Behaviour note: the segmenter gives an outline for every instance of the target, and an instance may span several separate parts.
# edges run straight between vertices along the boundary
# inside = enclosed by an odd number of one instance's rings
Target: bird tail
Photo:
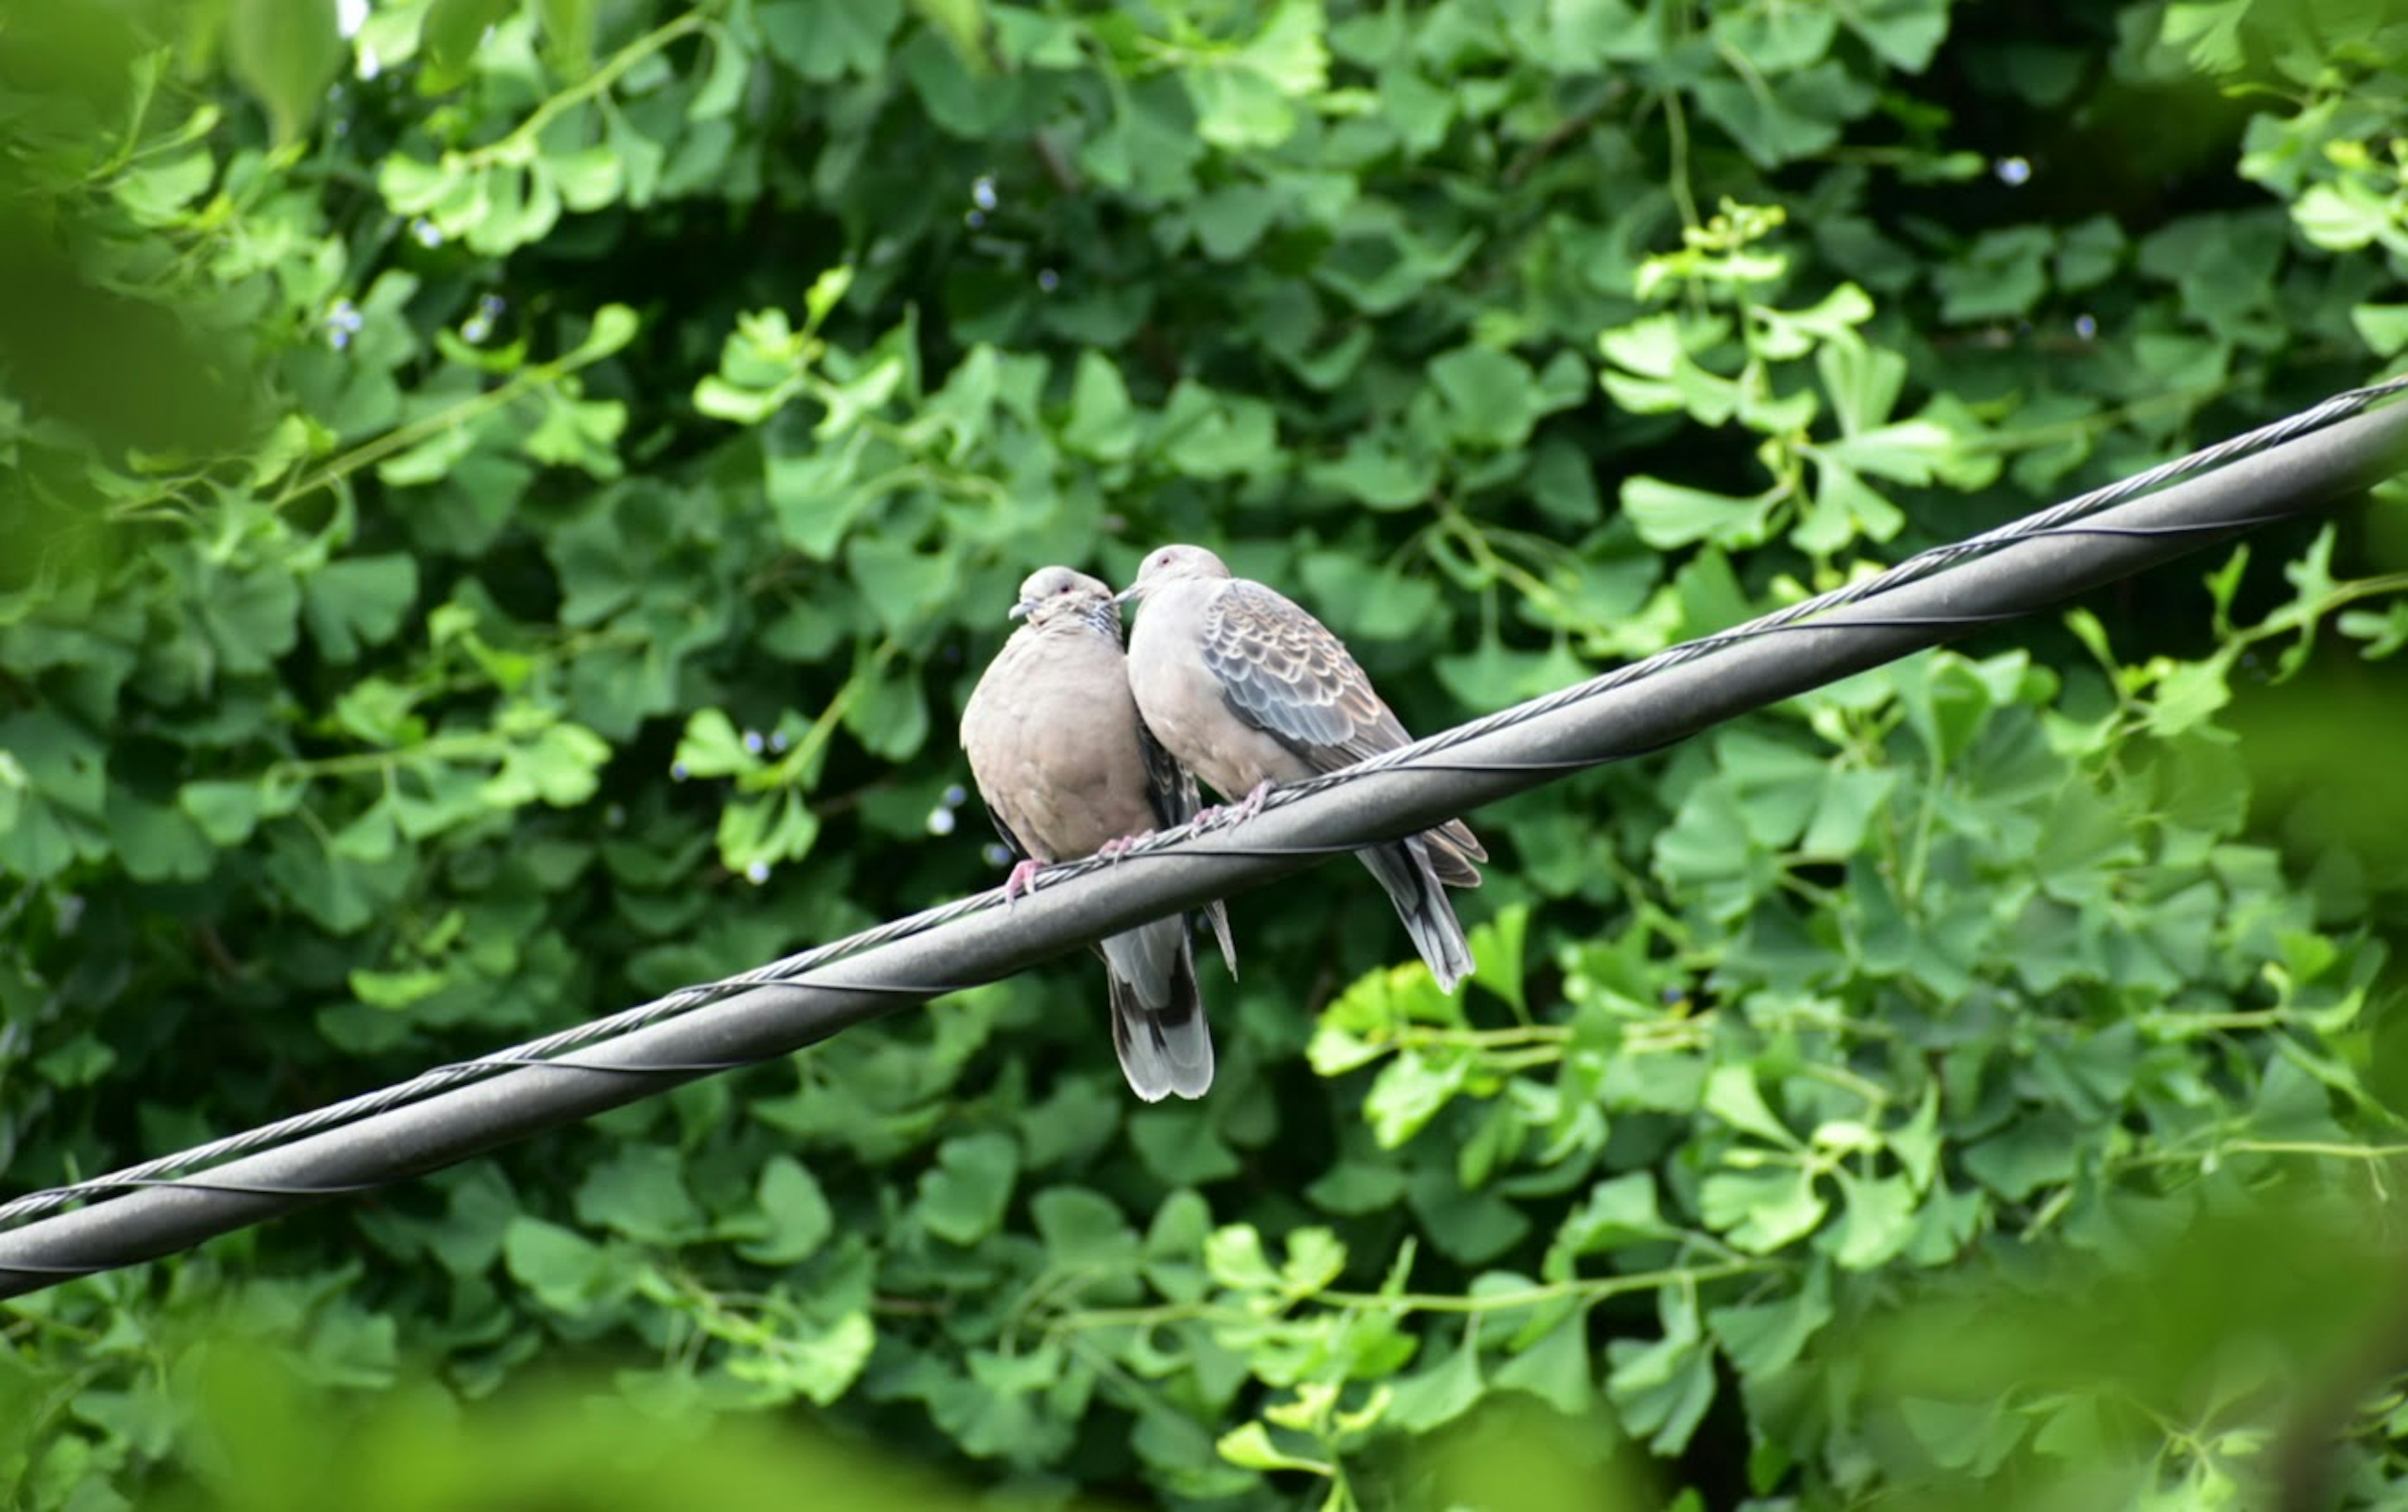
[[[1197,985],[1185,916],[1174,915],[1103,940],[1099,946],[1107,966],[1114,1046],[1126,1080],[1139,1097],[1151,1103],[1171,1094],[1192,1099],[1201,1097],[1211,1087],[1215,1066],[1207,1015]]]
[[[1486,853],[1469,827],[1458,819],[1423,833],[1417,838],[1426,842],[1433,872],[1445,886],[1469,889],[1479,886],[1482,879],[1476,864],[1489,859]]]
[[[1224,903],[1216,900],[1205,905],[1203,912],[1232,980],[1236,980],[1239,973],[1237,957]]]
[[[1445,893],[1428,836],[1416,834],[1399,842],[1364,848],[1354,853],[1388,894],[1415,947],[1443,992],[1452,993],[1459,982],[1476,968],[1461,926]],[[1455,857],[1455,865],[1469,871],[1469,862]]]

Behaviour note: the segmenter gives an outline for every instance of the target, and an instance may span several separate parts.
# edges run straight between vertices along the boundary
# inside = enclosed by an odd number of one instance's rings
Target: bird
[[[1127,670],[1139,714],[1170,754],[1235,804],[1198,815],[1203,826],[1254,815],[1272,785],[1325,774],[1404,744],[1412,738],[1339,638],[1304,609],[1263,583],[1234,577],[1219,556],[1198,546],[1173,543],[1153,551],[1116,601],[1141,605],[1127,646]],[[1365,847],[1354,853],[1387,892],[1418,951],[1442,990],[1450,993],[1476,964],[1443,886],[1477,887],[1486,854],[1470,829],[1458,819],[1403,839]]]
[[[1120,612],[1108,585],[1068,567],[1050,565],[1026,577],[1009,615],[1023,622],[982,673],[964,709],[958,734],[982,803],[1016,862],[1004,886],[1007,905],[1027,888],[1042,867],[1100,854],[1116,859],[1136,839],[1191,819],[1200,802],[1194,778],[1170,758],[1139,719],[1126,673]],[[1129,1087],[1143,1101],[1202,1097],[1213,1081],[1214,1051],[1193,962],[1190,914],[1174,914],[1106,938],[1095,946],[1106,964],[1113,1045]],[[1233,976],[1237,959],[1221,903],[1204,909]]]

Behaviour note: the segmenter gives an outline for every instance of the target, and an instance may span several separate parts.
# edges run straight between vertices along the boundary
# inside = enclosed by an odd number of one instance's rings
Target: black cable
[[[1727,630],[1669,650],[1599,678],[1484,718],[1338,773],[1272,792],[1267,809],[1346,782],[1362,780],[1401,758],[1424,768],[1420,756],[1570,701],[1597,695],[1751,637],[1782,633],[1817,613],[1914,581],[1967,558],[2045,533],[2131,534],[2137,530],[2183,535],[2203,527],[2190,523],[2105,528],[2072,522],[2159,484],[2312,431],[2408,387],[2406,377],[2334,396],[2301,413],[2078,497],[1967,541],[1932,548],[1874,577]],[[500,1055],[435,1068],[409,1080],[126,1169],[124,1176],[156,1176],[204,1166],[398,1107],[518,1064],[516,1057],[548,1055],[597,1043],[718,1001],[752,986],[787,979],[845,955],[924,931],[995,905],[998,895],[992,891],[912,915],[722,981],[681,988],[650,1003],[558,1031]],[[71,1186],[0,1202],[0,1231],[73,1202],[77,1187]],[[1105,861],[1094,860],[1049,869],[1039,880],[1064,881]],[[1174,830],[1124,853],[1124,857],[1146,854],[1185,833]],[[1526,763],[1509,770],[1570,770],[1602,762],[1572,758],[1554,767]],[[2253,527],[2287,515],[2268,515],[2214,528]],[[2017,618],[2014,611],[1991,619]]]
[[[380,1185],[710,1073],[788,1053],[926,996],[994,980],[1096,938],[1284,875],[1323,856],[1412,833],[1564,772],[1661,749],[1715,722],[2058,600],[2251,527],[2290,518],[2396,474],[2408,460],[2408,407],[2345,420],[2408,379],[2329,399],[2313,410],[1975,538],[1922,554],[1877,576],[1457,727],[1333,775],[1273,790],[1237,846],[1225,830],[1165,832],[1122,854],[1047,869],[1007,916],[993,890],[487,1057],[108,1175],[0,1203],[0,1297],[33,1289],[11,1279],[87,1274],[155,1257],[322,1198]],[[1120,861],[1160,853],[1184,864],[1119,871]],[[840,959],[848,966],[842,983],[813,971]],[[543,1077],[553,1067],[595,1073],[582,1077]],[[206,1166],[206,1184],[178,1175]]]

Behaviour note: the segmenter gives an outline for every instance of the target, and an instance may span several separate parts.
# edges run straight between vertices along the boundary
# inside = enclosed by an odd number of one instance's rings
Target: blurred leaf
[[[268,113],[280,142],[296,138],[308,130],[349,52],[337,30],[334,0],[227,0],[227,54],[235,74]]]
[[[1018,1167],[1017,1149],[1010,1139],[995,1134],[971,1134],[947,1140],[939,1151],[939,1164],[920,1178],[918,1210],[931,1232],[955,1245],[970,1245],[995,1228],[1010,1198]]]

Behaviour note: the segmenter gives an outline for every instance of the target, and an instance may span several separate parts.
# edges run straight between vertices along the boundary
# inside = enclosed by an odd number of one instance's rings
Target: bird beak
[[[1015,602],[1008,612],[1008,618],[1017,621],[1025,617],[1037,607],[1037,600],[1025,598]]]
[[[1145,584],[1134,583],[1112,598],[1113,604],[1125,604],[1133,602],[1140,598],[1145,590]]]

